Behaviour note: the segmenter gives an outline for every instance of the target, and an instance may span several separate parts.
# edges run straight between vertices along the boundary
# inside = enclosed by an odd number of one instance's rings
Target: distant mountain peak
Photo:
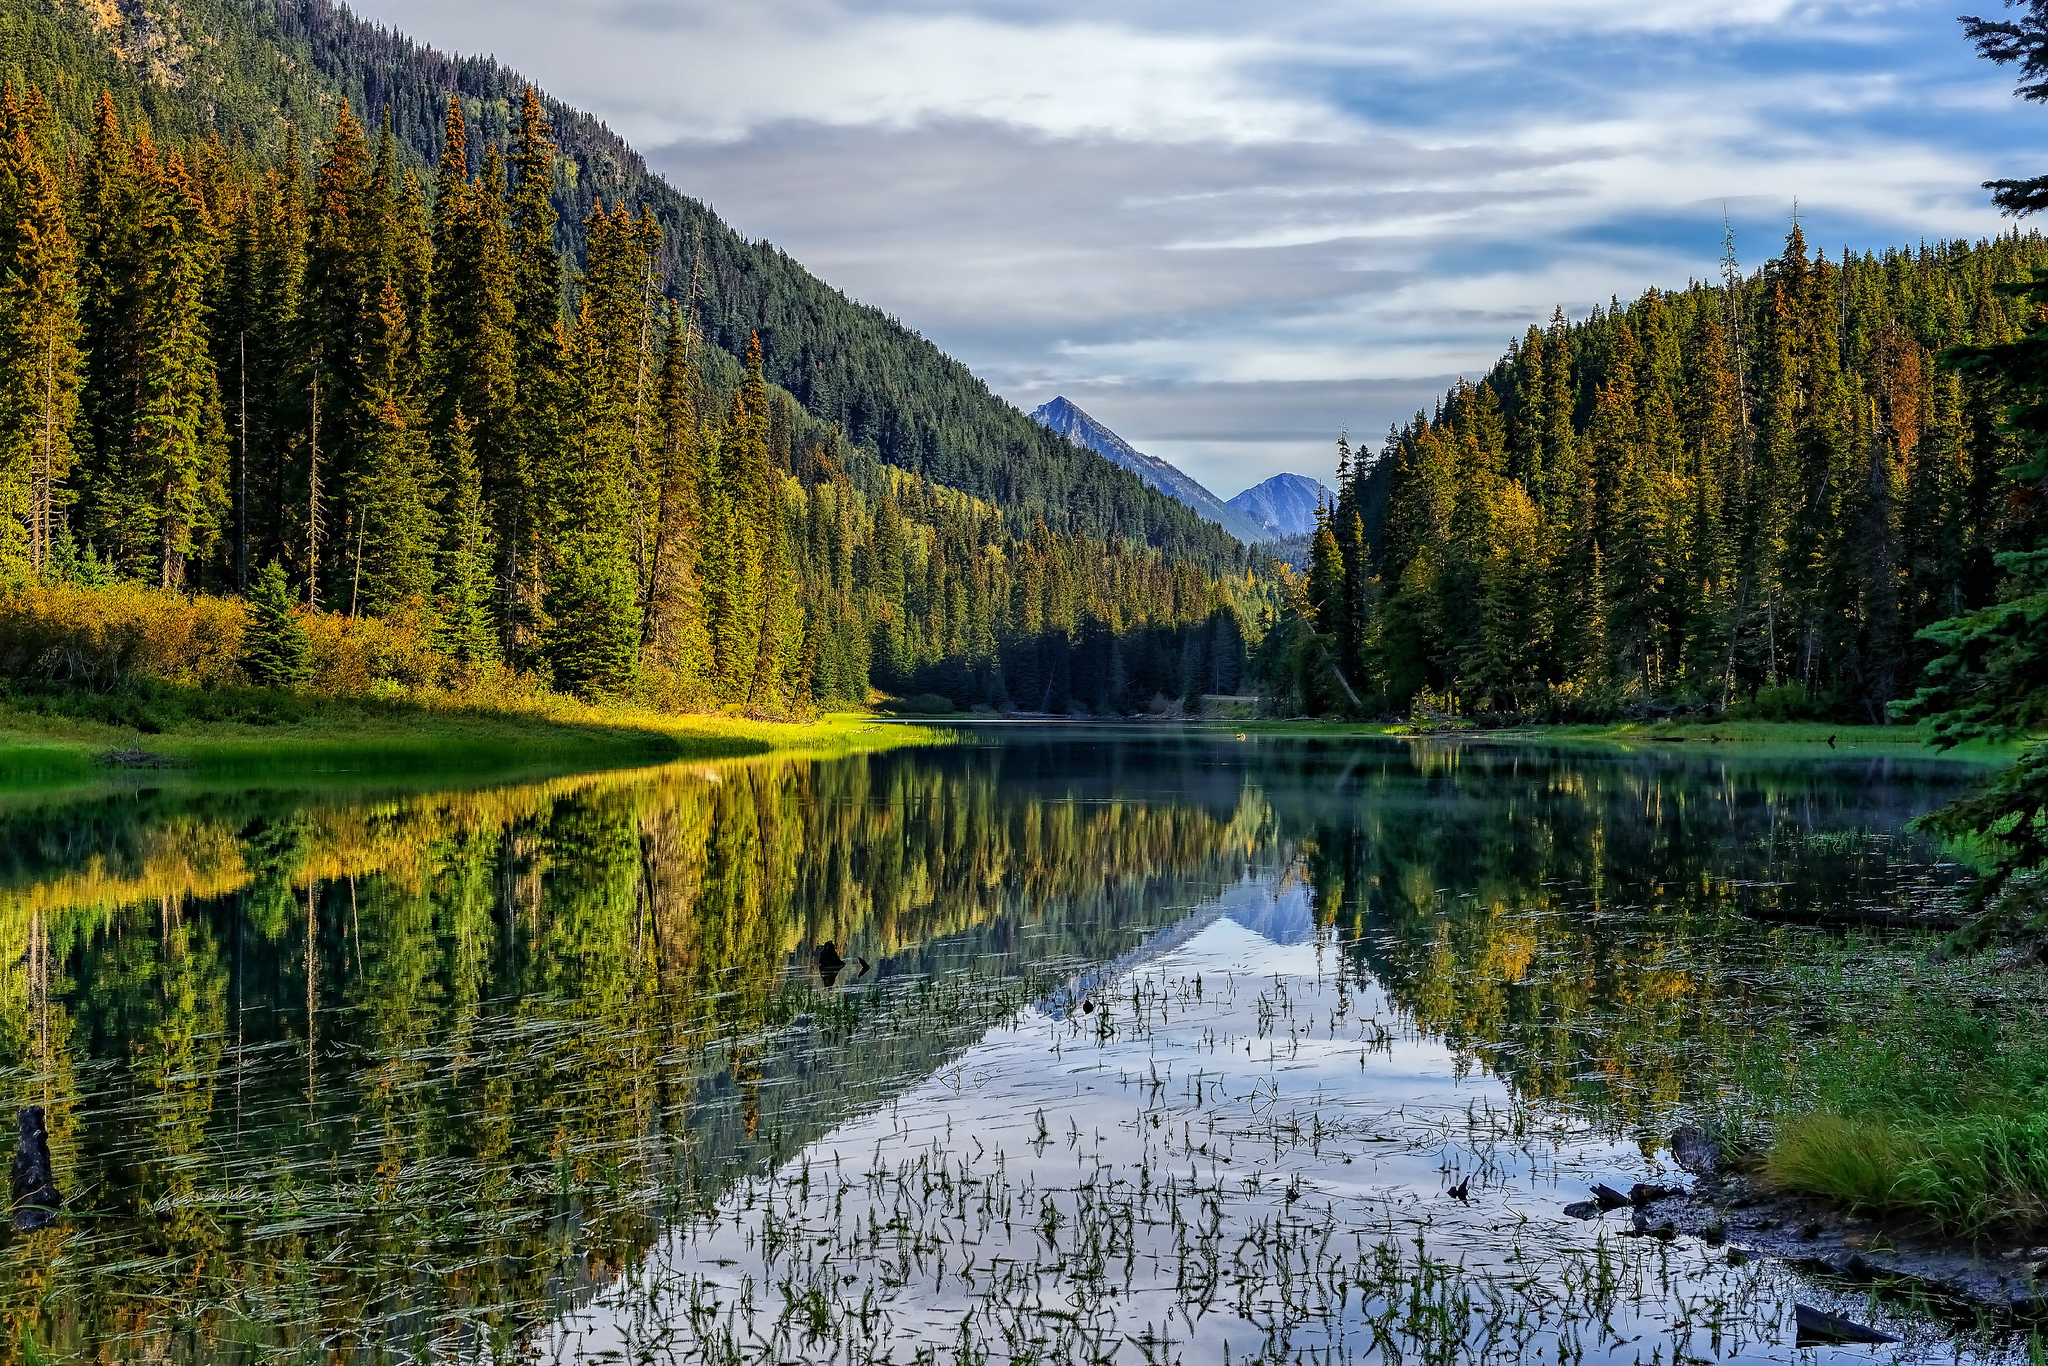
[[[1061,395],[1035,409],[1030,416],[1046,428],[1136,474],[1145,484],[1186,505],[1202,517],[1218,524],[1242,541],[1253,543],[1268,537],[1256,521],[1240,514],[1193,478],[1167,461],[1139,452],[1124,439]]]
[[[1308,534],[1315,530],[1319,507],[1335,504],[1334,495],[1314,477],[1282,472],[1228,499],[1228,507],[1261,528],[1260,540],[1278,539]]]

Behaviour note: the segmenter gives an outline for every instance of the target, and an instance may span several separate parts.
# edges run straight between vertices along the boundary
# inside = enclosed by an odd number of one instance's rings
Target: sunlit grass
[[[242,688],[198,688],[152,683],[111,695],[19,696],[0,702],[0,783],[62,782],[95,773],[110,755],[148,756],[143,762],[215,773],[251,774],[349,769],[454,771],[542,765],[600,767],[798,751],[829,754],[935,742],[942,734],[927,728],[884,725],[864,714],[837,714],[786,723],[731,715],[671,714],[631,703],[593,704],[543,692],[478,706],[453,697],[403,698],[331,697]]]

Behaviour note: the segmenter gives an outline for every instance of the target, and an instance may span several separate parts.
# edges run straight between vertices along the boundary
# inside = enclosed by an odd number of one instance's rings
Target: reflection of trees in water
[[[75,1217],[67,1231],[16,1239],[0,1252],[0,1308],[13,1332],[72,1349],[118,1337],[187,1358],[368,1333],[500,1329],[628,1263],[678,1210],[707,1201],[733,1173],[788,1155],[846,1113],[929,1071],[987,1027],[968,1003],[856,997],[873,1022],[849,1035],[846,1006],[790,980],[791,956],[827,938],[876,962],[876,979],[971,965],[1014,975],[1036,962],[1106,957],[1129,947],[1134,932],[1268,860],[1270,816],[1240,782],[1205,799],[1105,800],[1095,775],[1062,788],[1053,762],[1022,756],[1026,781],[1005,782],[1002,751],[683,767],[489,791],[281,800],[276,793],[147,794],[0,817],[0,1020],[9,1094],[44,1104]]]
[[[1782,1009],[1774,967],[1797,947],[1747,912],[1826,917],[1938,897],[1951,881],[1924,842],[1893,833],[1971,777],[1953,767],[1900,761],[1632,756],[1423,744],[1342,764],[1327,755],[1312,771],[1338,773],[1343,816],[1268,788],[1282,831],[1313,828],[1308,861],[1322,913],[1347,935],[1352,955],[1422,1027],[1503,1076],[1525,1097],[1565,1101],[1621,1123],[1649,1123],[1714,1085],[1731,1043],[1755,1012]]]
[[[1770,968],[1786,941],[1744,917],[1748,908],[1847,905],[1936,881],[1918,844],[1886,836],[1963,779],[1942,768],[1422,745],[1240,744],[1168,734],[1098,743],[1072,732],[998,748],[662,769],[479,791],[363,795],[159,792],[0,815],[0,1057],[14,1102],[46,1104],[63,1184],[84,1218],[0,1247],[0,1308],[13,1332],[74,1347],[128,1334],[150,1350],[193,1359],[363,1334],[508,1333],[624,1269],[679,1213],[713,1202],[735,1174],[778,1162],[849,1114],[932,1072],[987,1028],[991,996],[905,986],[969,968],[1017,983],[1032,966],[1108,961],[1150,928],[1250,872],[1304,868],[1321,914],[1420,1025],[1505,1075],[1522,1091],[1640,1120],[1707,1081],[1743,1010],[1771,1006]],[[853,989],[826,995],[789,970],[824,940],[877,966]]]

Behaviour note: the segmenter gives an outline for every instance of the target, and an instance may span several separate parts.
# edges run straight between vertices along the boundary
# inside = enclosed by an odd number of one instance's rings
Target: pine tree
[[[299,475],[311,472],[308,455],[314,432],[312,360],[318,349],[307,335],[304,312],[309,228],[309,184],[296,128],[287,127],[282,165],[265,178],[252,213],[259,240],[246,337],[237,337],[237,409],[249,408],[247,465],[250,562],[271,559],[304,567],[310,540],[303,521],[313,502]]]
[[[128,448],[131,505],[148,520],[161,587],[183,586],[187,557],[217,534],[226,495],[226,432],[212,360],[205,302],[214,253],[213,228],[197,189],[175,153],[150,174],[154,154],[144,143],[136,161],[149,177],[140,244],[151,267],[139,299],[135,424]]]
[[[148,186],[158,172],[152,148],[146,158],[127,140],[110,94],[102,92],[97,109],[91,149],[82,164],[79,200],[83,348],[88,360],[82,401],[86,456],[78,475],[78,533],[119,571],[141,572],[149,549],[147,515],[133,466],[133,448],[141,401],[143,296],[150,258],[144,234]]]
[[[1732,633],[1737,629],[1736,532],[1743,499],[1737,443],[1740,396],[1717,309],[1696,309],[1686,375],[1682,415],[1687,475],[1680,568],[1685,597],[1683,634],[1678,662],[1688,691],[1726,704],[1732,684]]]
[[[371,337],[364,367],[364,446],[351,470],[347,498],[355,531],[348,599],[349,611],[381,614],[405,604],[425,603],[436,584],[435,557],[442,536],[434,512],[432,443],[423,405],[413,389],[413,351],[404,301],[395,281],[386,277],[379,299],[379,330]]]
[[[634,518],[645,461],[637,443],[646,427],[639,381],[647,332],[644,280],[647,243],[623,208],[608,216],[600,203],[593,211],[590,260],[567,378],[573,391],[561,424],[565,459],[550,474],[547,503],[557,520],[548,533],[553,554],[544,606],[547,624],[539,644],[559,680],[579,690],[609,694],[623,690],[637,674],[642,617]]]
[[[486,454],[503,454],[502,467],[496,471],[501,589],[500,622],[507,639],[507,654],[516,660],[538,603],[541,537],[554,514],[540,502],[541,484],[560,445],[561,369],[567,352],[561,322],[562,269],[555,237],[555,146],[538,94],[530,86],[525,93],[510,160],[511,183],[499,189],[504,210],[507,273],[503,281],[489,280],[487,286],[508,291],[512,363],[511,404],[505,441],[486,446]],[[496,174],[493,161],[485,169]]]
[[[0,119],[0,572],[40,575],[47,570],[72,459],[71,434],[77,411],[82,361],[76,285],[76,257],[58,184],[37,142],[39,130],[11,87],[5,92]]]
[[[436,427],[443,450],[448,450],[460,417],[474,456],[497,555],[489,579],[500,627],[500,652],[510,646],[518,618],[511,611],[516,576],[508,547],[520,542],[528,498],[528,468],[518,429],[519,373],[515,336],[516,302],[501,162],[495,149],[486,149],[478,181],[467,180],[468,140],[459,98],[450,100],[447,142],[436,184],[432,290]]]
[[[1520,713],[1541,698],[1549,612],[1543,597],[1543,567],[1539,552],[1539,519],[1537,508],[1518,481],[1507,481],[1499,489],[1491,519],[1495,536],[1484,568],[1481,638],[1473,689],[1495,713]]]
[[[244,636],[241,663],[250,680],[259,687],[286,688],[303,686],[311,680],[309,637],[295,610],[292,590],[281,566],[272,559],[255,574],[249,599],[249,619]]]
[[[671,312],[667,344],[655,400],[655,450],[650,468],[651,530],[643,597],[643,648],[649,663],[673,676],[688,693],[702,689],[712,661],[700,588],[700,538],[703,528],[700,481],[705,440],[697,414],[698,379],[694,367],[694,332],[681,308]]]
[[[1931,722],[1936,744],[1947,748],[1976,738],[2023,739],[2030,743],[2022,758],[1986,788],[1955,801],[1926,820],[1930,827],[1948,836],[1987,842],[1995,860],[1972,894],[1984,913],[1969,930],[1968,941],[1982,943],[1999,934],[2021,933],[2036,939],[2048,932],[2048,897],[2040,876],[2048,867],[2048,747],[2038,739],[2048,728],[2048,537],[2037,525],[2030,547],[2000,554],[1998,564],[2008,577],[1999,602],[1931,626],[1921,634],[1941,652],[1927,667],[1925,684],[1899,711]],[[2024,337],[1994,345],[1956,348],[1949,359],[1965,376],[1986,382],[2003,403],[2001,427],[2018,445],[2021,457],[2004,472],[2012,487],[2038,502],[2048,489],[2048,324],[2040,324]],[[2036,267],[2031,281],[2009,289],[2038,319],[2048,314],[2048,268]]]
[[[365,485],[363,468],[382,419],[381,406],[371,402],[365,364],[381,321],[377,316],[384,280],[380,267],[371,153],[360,125],[345,102],[315,178],[306,269],[303,346],[308,368],[308,431],[306,444],[306,561],[312,603],[347,606],[354,583],[356,529],[351,497]]]
[[[613,697],[628,691],[638,677],[639,643],[639,612],[630,559],[616,537],[573,529],[562,535],[547,576],[546,597],[549,615],[542,637],[543,657],[557,686],[594,698]]]

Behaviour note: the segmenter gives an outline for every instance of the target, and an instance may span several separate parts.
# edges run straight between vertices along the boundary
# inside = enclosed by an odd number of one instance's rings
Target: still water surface
[[[0,1235],[1,1359],[864,1361],[1790,1361],[1794,1298],[1887,1324],[1905,1344],[1818,1355],[1905,1361],[2005,1355],[2012,1344],[1784,1267],[1561,1216],[1590,1183],[1671,1177],[1661,1143],[1675,1121],[1711,1107],[1754,1024],[1798,1009],[1792,973],[1830,951],[1830,936],[1788,921],[1939,904],[1957,877],[1905,824],[1979,774],[1940,760],[1653,746],[1646,752],[1055,728],[878,757],[686,765],[495,787],[132,787],[0,799],[0,1079],[13,1106],[44,1104],[68,1216],[51,1230]],[[817,949],[829,941],[847,966],[821,975]]]

